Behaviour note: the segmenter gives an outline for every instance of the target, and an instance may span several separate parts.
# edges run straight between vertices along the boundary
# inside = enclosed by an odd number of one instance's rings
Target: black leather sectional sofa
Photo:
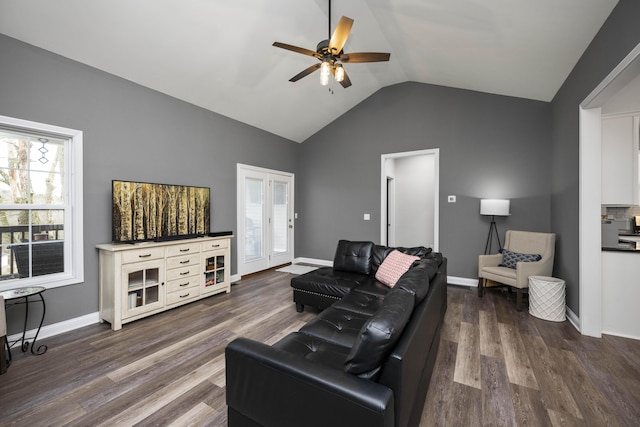
[[[292,279],[297,309],[302,305],[314,305],[325,309],[298,331],[288,335],[272,346],[241,338],[235,340],[226,347],[226,392],[229,426],[418,426],[439,346],[440,334],[446,309],[446,258],[425,248],[396,248],[402,252],[420,257],[391,289],[375,280],[375,272],[393,248],[375,245],[371,242],[339,241],[333,268],[326,267]]]

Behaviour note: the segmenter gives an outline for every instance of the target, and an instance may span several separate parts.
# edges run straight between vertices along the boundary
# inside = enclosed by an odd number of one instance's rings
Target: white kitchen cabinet
[[[639,155],[639,139],[640,115],[629,115],[625,116],[603,117],[602,122],[602,205],[616,205],[625,206],[638,205],[640,201],[639,171],[638,167]]]
[[[640,340],[640,312],[636,304],[640,298],[640,287],[637,279],[640,275],[640,253],[636,251],[602,251],[602,333]]]

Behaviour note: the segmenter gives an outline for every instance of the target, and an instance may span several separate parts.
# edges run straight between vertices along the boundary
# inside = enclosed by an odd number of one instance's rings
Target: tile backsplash
[[[640,206],[626,207],[607,207],[603,206],[601,209],[601,215],[611,215],[615,218],[630,218],[637,215],[640,215]]]

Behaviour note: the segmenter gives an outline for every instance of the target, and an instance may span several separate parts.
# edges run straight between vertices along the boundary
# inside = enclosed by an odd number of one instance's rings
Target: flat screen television
[[[143,241],[160,241],[194,237],[208,234],[210,230],[210,188],[204,187],[173,185],[128,181],[112,180],[112,241],[132,243]]]

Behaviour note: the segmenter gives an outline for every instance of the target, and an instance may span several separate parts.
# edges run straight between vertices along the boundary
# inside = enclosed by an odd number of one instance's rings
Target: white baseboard
[[[604,330],[603,329],[602,334],[607,335],[636,340],[640,340],[640,337],[628,334],[622,334],[618,332],[612,332]]]
[[[580,326],[580,318],[568,307],[566,307],[566,315],[568,320],[576,329],[579,333],[581,331]]]
[[[38,336],[38,341],[42,339],[50,337],[77,329],[86,326],[100,322],[99,312],[95,312],[75,318],[42,327]],[[10,342],[21,339],[22,333],[18,333],[8,337],[8,341]],[[37,329],[33,329],[26,332],[26,336],[29,341],[35,336]]]
[[[302,263],[313,264],[325,266],[329,266],[329,267],[333,266],[333,261],[317,259],[301,257],[294,259],[293,264]]]
[[[456,285],[466,286],[471,287],[477,287],[478,285],[478,279],[474,279],[459,277],[451,276],[447,276],[447,284]]]

